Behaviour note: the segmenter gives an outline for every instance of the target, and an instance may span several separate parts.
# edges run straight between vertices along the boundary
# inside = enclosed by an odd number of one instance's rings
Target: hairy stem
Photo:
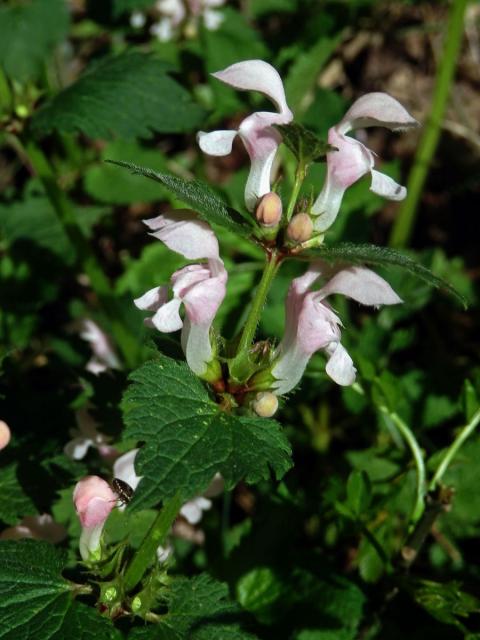
[[[137,339],[121,320],[122,313],[111,288],[110,283],[78,224],[74,208],[67,196],[58,186],[55,174],[50,164],[41,149],[34,142],[30,141],[25,144],[25,151],[34,170],[44,185],[45,190],[55,212],[76,252],[77,262],[88,277],[90,285],[97,296],[109,320],[111,333],[122,355],[127,366],[134,367],[138,362],[139,345]]]
[[[130,592],[138,585],[148,568],[155,559],[158,546],[163,544],[178,514],[183,502],[178,493],[172,498],[165,501],[161,510],[152,524],[141,544],[132,559],[125,572],[124,579],[124,587],[126,593]]]
[[[262,276],[255,293],[249,313],[238,344],[237,355],[243,354],[249,350],[254,338],[260,316],[273,280],[277,272],[280,262],[277,252],[273,251],[268,258]]]
[[[451,88],[463,34],[463,26],[464,16],[468,0],[454,0],[451,5],[451,9],[447,33],[437,73],[430,115],[419,144],[414,163],[407,182],[407,196],[394,223],[390,238],[390,246],[397,247],[403,247],[407,246],[413,230],[416,213],[421,195],[440,136],[442,123],[448,99],[451,93]]]
[[[474,431],[480,422],[480,408],[474,414],[471,419],[461,430],[453,442],[447,450],[432,479],[429,486],[429,490],[431,491],[435,490],[452,461],[465,441]]]

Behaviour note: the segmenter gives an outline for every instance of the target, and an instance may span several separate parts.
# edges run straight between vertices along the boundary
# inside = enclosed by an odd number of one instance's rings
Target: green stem
[[[421,195],[440,136],[442,123],[454,76],[463,33],[463,26],[464,16],[468,0],[453,0],[451,7],[448,29],[441,59],[439,64],[434,91],[430,116],[419,144],[414,163],[407,182],[407,196],[403,203],[392,229],[390,240],[390,246],[399,247],[406,247],[412,234],[417,209]]]
[[[33,168],[43,183],[46,193],[68,237],[76,252],[77,261],[88,277],[90,283],[109,319],[111,333],[124,358],[126,365],[133,368],[138,362],[139,345],[137,339],[121,320],[122,312],[111,288],[109,281],[79,226],[74,208],[67,196],[59,187],[53,170],[42,150],[33,141],[28,141],[25,145],[26,154]]]
[[[425,465],[422,452],[416,439],[413,433],[406,423],[395,412],[391,412],[384,406],[379,406],[380,411],[392,421],[395,425],[407,444],[412,454],[415,463],[416,471],[416,496],[410,520],[410,527],[413,527],[422,515],[425,505],[426,481],[426,474]]]
[[[248,352],[253,341],[262,310],[264,305],[270,288],[279,266],[280,262],[277,252],[272,252],[266,264],[260,281],[256,290],[254,298],[245,324],[238,344],[237,352],[237,356],[241,355]]]
[[[174,522],[183,503],[183,501],[178,494],[172,498],[164,502],[162,509],[155,519],[137,551],[133,557],[125,572],[124,579],[124,588],[127,593],[133,590],[141,580],[145,573],[156,557],[156,552],[158,547],[163,544]]]
[[[290,221],[301,189],[301,187],[306,176],[306,169],[304,165],[300,163],[297,168],[295,175],[295,180],[293,188],[287,209],[286,217],[287,221]]]
[[[480,408],[474,414],[471,419],[461,430],[453,442],[447,450],[430,483],[429,487],[429,491],[433,491],[438,485],[453,459],[456,455],[458,451],[465,441],[474,431],[480,422]]]

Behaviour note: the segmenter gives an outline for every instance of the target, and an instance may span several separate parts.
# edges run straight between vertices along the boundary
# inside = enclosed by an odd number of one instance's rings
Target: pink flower
[[[6,447],[9,443],[11,438],[11,434],[10,429],[6,422],[2,420],[0,420],[0,451]]]
[[[174,273],[171,278],[173,298],[168,301],[168,286],[155,287],[133,302],[138,308],[154,312],[153,316],[145,322],[162,332],[167,333],[182,329],[181,341],[188,365],[199,376],[208,376],[209,364],[215,356],[210,337],[210,330],[216,314],[226,294],[227,273],[219,256],[218,242],[212,230],[207,223],[199,220],[189,211],[180,210],[149,220],[144,223],[155,232],[151,234],[165,243],[167,247],[189,259],[207,258],[206,263],[188,265]],[[179,312],[183,303],[186,315],[182,321]]]
[[[277,71],[269,64],[260,60],[249,60],[234,64],[221,71],[211,74],[216,78],[236,89],[258,91],[264,94],[276,105],[278,112],[256,112],[244,119],[237,130],[220,130],[209,133],[199,132],[198,139],[201,150],[210,155],[217,156],[228,155],[231,151],[234,138],[239,134],[251,159],[251,167],[245,190],[246,207],[252,212],[260,197],[271,191],[270,176],[273,163],[281,136],[271,125],[290,123],[294,116],[287,105],[282,81]]]
[[[286,302],[286,324],[285,335],[276,352],[276,361],[271,372],[276,379],[274,390],[279,395],[286,393],[295,387],[300,380],[311,356],[320,349],[324,350],[329,357],[326,367],[327,374],[339,385],[349,385],[354,382],[356,370],[350,357],[340,342],[341,334],[341,321],[325,301],[326,297],[333,293],[339,293],[368,306],[399,304],[401,300],[386,281],[370,270],[363,267],[351,267],[335,272],[333,276],[320,290],[310,292],[310,287],[322,276],[329,276],[333,271],[322,262],[317,262],[312,264],[304,275],[293,280],[289,290]]]
[[[358,99],[351,107],[340,122],[329,130],[328,142],[339,150],[327,153],[327,178],[322,190],[310,211],[316,218],[314,225],[316,231],[322,232],[329,228],[337,216],[345,190],[367,173],[371,174],[371,191],[391,200],[399,201],[406,197],[406,189],[388,176],[379,172],[374,169],[374,153],[357,140],[346,135],[350,130],[375,126],[382,126],[392,130],[407,129],[418,125],[417,121],[409,114],[399,102],[387,94],[378,92],[367,94]]]
[[[110,369],[120,369],[121,365],[118,357],[108,336],[95,322],[90,319],[83,319],[81,322],[81,330],[80,337],[89,343],[93,353],[93,357],[89,361],[86,366],[87,370],[96,375]]]
[[[74,490],[73,497],[74,504],[82,526],[82,531],[80,539],[80,552],[83,560],[98,561],[101,557],[101,538],[105,522],[117,501],[117,497],[107,482],[98,476],[87,476],[78,482]]]

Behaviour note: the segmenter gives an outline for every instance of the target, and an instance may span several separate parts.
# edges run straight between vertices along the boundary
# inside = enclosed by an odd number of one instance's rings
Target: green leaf
[[[11,79],[19,82],[34,81],[42,74],[47,57],[55,46],[66,36],[69,19],[67,5],[64,0],[35,0],[31,2],[22,4],[18,6],[0,6],[0,65]]]
[[[422,580],[418,579],[410,582],[406,588],[411,594],[416,602],[426,610],[431,615],[436,619],[445,624],[449,624],[466,631],[459,618],[468,618],[471,614],[480,613],[480,600],[470,594],[462,591],[460,582],[454,581],[444,583],[440,583],[429,580]]]
[[[359,265],[366,264],[387,267],[399,267],[430,285],[446,292],[455,298],[466,308],[467,304],[466,298],[461,294],[448,282],[434,275],[430,270],[407,255],[397,250],[380,246],[365,244],[342,243],[334,246],[321,246],[311,251],[303,253],[301,257],[309,259],[321,258],[331,263],[343,263]]]
[[[247,610],[255,614],[261,622],[270,623],[275,619],[269,611],[275,603],[286,591],[286,587],[282,581],[272,568],[268,567],[256,567],[242,576],[236,586],[237,598],[241,605]]]
[[[201,574],[193,578],[189,579],[183,577],[174,579],[162,595],[163,604],[168,608],[168,612],[162,615],[161,621],[152,634],[152,628],[138,629],[129,634],[129,640],[141,640],[149,638],[158,638],[158,640],[255,640],[254,636],[241,630],[239,621],[240,613],[238,606],[228,600],[228,586],[215,580],[206,574]]]
[[[111,138],[114,134],[127,139],[137,137],[151,137],[153,132],[174,133],[194,130],[203,121],[204,111],[192,101],[189,93],[166,74],[170,66],[147,54],[130,52],[113,57],[108,57],[90,68],[71,86],[62,91],[40,108],[31,121],[32,132],[37,136],[43,136],[55,130],[65,133],[82,132],[92,138]]]
[[[347,505],[356,516],[360,517],[364,514],[370,503],[371,495],[371,485],[367,472],[354,470],[350,474],[347,483]]]
[[[320,38],[316,44],[307,51],[302,53],[296,57],[295,61],[291,66],[287,77],[285,81],[285,88],[288,105],[297,116],[299,112],[303,112],[309,105],[311,94],[317,83],[318,77],[322,69],[335,50],[342,38],[342,33],[338,33],[335,38],[325,37]]]
[[[74,585],[63,578],[61,574],[65,561],[65,556],[48,543],[28,540],[18,541],[0,541],[0,640],[7,640],[64,640],[68,638],[79,640],[120,640],[120,635],[113,627],[110,621],[103,617],[94,609],[74,600]]]
[[[32,501],[22,488],[17,477],[17,464],[13,463],[0,469],[0,520],[9,525],[16,525],[22,517],[35,514],[36,510]]]
[[[119,204],[146,203],[165,199],[166,193],[165,187],[152,181],[142,181],[132,174],[125,173],[121,176],[115,167],[102,161],[106,159],[119,160],[128,157],[136,163],[154,166],[162,171],[166,164],[166,159],[158,149],[148,149],[135,142],[128,142],[121,140],[116,140],[105,146],[101,154],[102,162],[88,168],[84,177],[84,187],[88,194],[98,201],[111,204]]]
[[[181,200],[190,206],[204,219],[208,222],[222,226],[243,236],[249,236],[252,228],[244,222],[240,213],[227,206],[222,199],[211,190],[206,184],[196,180],[187,181],[171,174],[160,173],[148,168],[142,167],[130,162],[107,160],[107,162],[129,169],[134,174],[146,177],[161,183]]]
[[[53,209],[49,200],[43,196],[31,196],[24,199],[7,204],[0,204],[0,230],[9,245],[21,242],[31,244],[40,249],[45,250],[69,265],[74,261],[74,252],[66,234]]]
[[[124,396],[123,407],[126,426],[125,438],[146,441],[137,458],[137,471],[143,478],[131,503],[138,508],[151,506],[180,492],[185,500],[204,491],[216,472],[222,472],[228,490],[242,479],[252,484],[270,478],[270,467],[279,480],[291,466],[289,444],[279,424],[272,420],[232,415],[221,411],[219,406],[211,400],[203,384],[191,371],[186,364],[162,356],[157,360],[147,363],[131,375],[132,384]]]
[[[319,139],[316,134],[309,130],[299,123],[294,122],[286,125],[275,125],[279,129],[283,137],[283,141],[292,152],[300,163],[306,166],[313,162],[324,160],[327,152],[332,151],[334,148],[326,142]]]

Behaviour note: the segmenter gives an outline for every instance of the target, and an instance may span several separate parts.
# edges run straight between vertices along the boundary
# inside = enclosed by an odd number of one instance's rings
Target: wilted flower
[[[312,215],[317,216],[314,224],[315,230],[322,232],[330,227],[338,214],[345,190],[367,173],[371,174],[371,191],[391,200],[403,200],[406,195],[406,189],[388,176],[374,169],[374,153],[357,140],[346,135],[350,130],[375,126],[382,126],[394,131],[413,127],[419,124],[396,99],[384,93],[377,92],[367,94],[358,99],[351,107],[340,122],[329,130],[328,143],[338,150],[327,153],[327,176],[323,188],[311,210]]]
[[[256,112],[244,119],[237,130],[221,130],[208,133],[199,132],[198,137],[199,145],[204,152],[213,156],[223,156],[231,153],[234,137],[240,136],[250,157],[251,167],[245,190],[245,200],[248,210],[253,211],[259,198],[271,191],[270,176],[274,158],[282,136],[272,125],[289,123],[294,117],[287,105],[282,81],[277,71],[269,64],[260,60],[249,60],[234,64],[221,71],[211,74],[216,78],[237,89],[259,91],[269,98],[278,107],[278,112]]]
[[[11,434],[10,429],[6,422],[2,420],[0,420],[0,450],[1,450],[6,447],[9,443],[11,438]]]
[[[18,525],[4,529],[0,535],[0,539],[8,540],[29,539],[43,540],[54,544],[58,543],[66,538],[67,534],[66,528],[55,522],[50,514],[42,514],[41,515],[27,516],[22,519]]]
[[[199,376],[217,378],[220,372],[214,369],[210,372],[209,365],[215,356],[210,339],[210,330],[217,311],[225,296],[226,291],[227,273],[219,256],[218,242],[212,230],[207,223],[199,220],[189,211],[180,210],[149,220],[144,223],[155,232],[151,234],[165,243],[167,247],[189,259],[207,258],[207,263],[189,265],[175,272],[171,278],[173,298],[168,301],[168,286],[155,287],[133,302],[140,309],[156,312],[146,323],[162,332],[167,333],[182,329],[181,341],[188,365]],[[183,321],[178,312],[183,303],[186,315]]]
[[[83,561],[98,561],[101,556],[101,538],[105,522],[117,501],[117,497],[107,482],[98,476],[87,476],[78,482],[74,489],[73,498],[74,504],[82,526],[82,532],[80,538],[80,553]]]
[[[331,270],[322,262],[317,262],[312,264],[304,275],[292,281],[286,301],[286,323],[285,334],[276,352],[276,362],[271,372],[276,379],[274,386],[275,392],[280,395],[286,393],[295,387],[300,380],[311,356],[319,349],[324,349],[329,358],[326,367],[327,374],[339,385],[349,385],[354,382],[356,371],[349,355],[341,343],[341,321],[325,301],[328,296],[335,293],[341,294],[363,304],[371,306],[398,304],[401,300],[386,281],[367,268],[353,266],[337,271],[325,285],[317,291],[310,291],[311,286],[321,277],[331,275]]]

